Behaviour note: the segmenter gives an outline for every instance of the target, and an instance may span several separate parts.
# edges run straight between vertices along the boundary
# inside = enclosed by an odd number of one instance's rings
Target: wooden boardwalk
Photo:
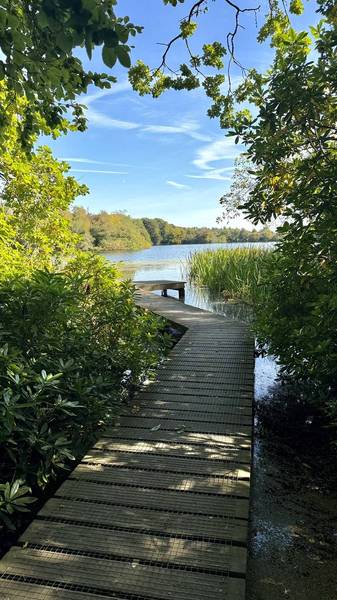
[[[254,373],[254,346],[252,337],[245,325],[184,305],[178,301],[149,294],[141,294],[138,303],[189,329],[158,370],[157,381],[146,387],[120,419],[117,427],[107,431],[45,505],[14,547],[0,560],[0,600],[102,600],[108,598],[119,600],[243,600],[245,596],[246,551],[250,482],[250,462]]]

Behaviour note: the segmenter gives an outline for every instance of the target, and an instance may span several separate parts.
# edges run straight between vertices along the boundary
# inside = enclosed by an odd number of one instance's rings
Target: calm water
[[[254,467],[253,471],[249,555],[247,578],[248,587],[247,600],[283,600],[287,598],[294,600],[337,600],[336,539],[336,500],[316,487],[310,472],[304,472],[300,461],[296,458],[284,457],[283,445],[275,439],[273,446],[261,436],[257,428],[254,438]],[[203,244],[199,245],[182,245],[160,246],[140,251],[112,252],[104,254],[109,260],[119,263],[124,276],[133,280],[169,279],[186,280],[186,262],[190,253],[219,248],[248,246],[252,244]],[[186,303],[235,319],[250,321],[251,316],[245,307],[208,298],[207,291],[186,285]],[[275,383],[278,370],[274,358],[266,356],[255,359],[255,400],[270,402],[270,390]]]
[[[210,249],[261,246],[270,246],[270,244],[258,243],[215,243],[211,244],[195,244],[158,246],[136,251],[116,251],[103,253],[107,259],[118,264],[124,276],[136,281],[167,279],[179,281],[187,279],[186,268],[187,260],[190,254]],[[249,319],[245,306],[225,303],[220,300],[211,300],[205,291],[194,287],[187,283],[185,291],[186,295],[185,300],[186,304],[210,310],[219,314],[224,314],[228,317]],[[178,291],[169,291],[170,296],[178,297]]]

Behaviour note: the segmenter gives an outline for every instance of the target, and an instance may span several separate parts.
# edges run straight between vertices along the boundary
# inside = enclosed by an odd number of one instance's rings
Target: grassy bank
[[[262,283],[262,272],[268,268],[268,264],[273,258],[273,254],[270,249],[249,247],[251,248],[246,248],[207,250],[190,254],[187,265],[187,272],[189,280],[196,285],[206,287],[212,296],[219,297],[229,300],[240,300],[254,305],[266,293],[265,287]]]

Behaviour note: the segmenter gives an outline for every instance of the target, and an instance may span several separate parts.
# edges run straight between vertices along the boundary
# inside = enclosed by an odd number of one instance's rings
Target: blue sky
[[[54,141],[47,141],[58,158],[66,159],[71,165],[71,172],[80,181],[90,186],[90,194],[76,202],[93,212],[123,210],[136,217],[160,217],[179,225],[192,226],[214,226],[221,211],[218,200],[230,185],[234,159],[242,149],[222,132],[216,120],[210,120],[206,113],[209,103],[201,89],[190,92],[169,91],[156,100],[149,97],[140,97],[129,88],[124,68],[119,67],[112,72],[119,80],[109,91],[92,88],[86,96],[81,97],[81,101],[88,106],[88,130],[83,133],[71,133]],[[161,0],[119,0],[117,14],[121,16],[128,14],[133,22],[144,26],[144,33],[134,38],[133,63],[140,57],[152,67],[159,65],[162,48],[158,43],[168,42],[177,32],[179,20],[187,14],[192,1],[178,7],[164,6]],[[237,39],[237,55],[244,66],[265,69],[271,63],[272,53],[267,45],[258,45],[256,41],[257,28],[254,18],[249,14],[242,19],[242,27]],[[191,45],[196,50],[204,43],[216,40],[223,41],[233,22],[233,13],[222,0],[209,3],[209,13],[200,17],[198,33]],[[85,65],[92,70],[108,72],[97,49],[91,62],[81,53]],[[179,43],[173,49],[170,63],[173,68],[186,60],[185,47]],[[314,3],[309,1],[309,15],[300,19],[302,23],[317,21],[313,15]],[[250,224],[239,218],[230,223],[251,228]],[[262,25],[264,12],[263,7],[257,18],[257,26]],[[238,81],[241,73],[233,71],[233,78]],[[247,0],[244,6],[255,6],[254,2]]]

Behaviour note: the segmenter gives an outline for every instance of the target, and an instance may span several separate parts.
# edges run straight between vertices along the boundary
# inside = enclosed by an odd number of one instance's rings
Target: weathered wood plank
[[[134,440],[151,441],[175,442],[187,444],[197,444],[203,447],[210,445],[218,445],[220,449],[227,445],[234,445],[238,448],[251,448],[251,436],[240,436],[235,433],[228,432],[229,427],[222,435],[208,433],[188,432],[174,429],[170,430],[159,429],[157,430],[141,429],[122,427],[115,429],[108,429],[102,434],[102,439],[108,438],[117,440],[122,439]]]
[[[190,473],[200,475],[208,475],[218,477],[244,478],[247,479],[250,475],[250,465],[238,465],[237,463],[210,459],[206,460],[201,458],[197,460],[174,455],[168,455],[164,456],[156,454],[152,455],[141,453],[135,453],[106,451],[98,449],[92,449],[84,458],[82,462],[95,464],[106,465],[119,468],[124,467],[136,469],[149,469],[152,471],[165,471],[185,474]]]
[[[177,432],[189,431],[198,433],[221,433],[224,431],[233,432],[237,435],[251,435],[251,424],[238,423],[236,419],[232,419],[227,415],[223,421],[216,422],[212,421],[207,421],[201,422],[196,420],[161,418],[161,419],[142,417],[132,416],[120,417],[118,424],[123,428],[142,428],[152,430],[155,426],[164,430],[173,430]]]
[[[46,582],[59,582],[73,585],[75,580],[86,592],[86,588],[111,592],[132,594],[142,597],[151,597],[161,600],[166,600],[173,597],[177,600],[233,600],[243,600],[244,584],[243,580],[222,575],[213,575],[187,570],[175,570],[142,564],[135,560],[128,562],[95,558],[76,554],[69,554],[37,549],[12,548],[0,563],[0,573],[14,573],[27,577],[33,577]],[[171,595],[174,588],[174,596]]]
[[[71,478],[79,480],[87,480],[115,485],[123,485],[142,486],[157,489],[177,490],[211,494],[238,496],[244,498],[249,496],[249,482],[244,480],[232,479],[227,474],[222,477],[202,475],[191,475],[184,473],[170,473],[163,471],[156,472],[143,470],[133,470],[121,468],[115,469],[106,465],[82,463],[71,473]]]
[[[161,441],[157,441],[153,440],[149,441],[106,437],[108,438],[101,438],[96,444],[94,448],[111,451],[126,452],[130,454],[139,453],[167,455],[175,457],[199,459],[198,460],[226,461],[238,463],[245,463],[250,466],[251,456],[249,442],[245,445],[239,445],[240,441],[236,441],[236,438],[226,438],[226,445],[222,444],[184,443],[175,440]]]
[[[251,425],[252,421],[252,417],[243,414],[234,407],[230,407],[225,411],[212,412],[208,413],[204,410],[195,411],[186,409],[181,410],[179,404],[178,406],[161,408],[151,407],[148,408],[136,407],[132,410],[132,415],[138,418],[144,418],[157,419],[161,422],[166,419],[193,422],[224,423],[234,423],[242,425]]]
[[[175,511],[183,513],[188,513],[242,519],[248,519],[248,512],[249,506],[248,499],[218,494],[210,495],[196,493],[192,491],[179,491],[168,489],[155,489],[131,485],[127,486],[114,486],[108,487],[97,482],[67,479],[57,491],[57,497],[74,498],[91,501],[113,506],[118,505]]]
[[[247,536],[247,521],[225,517],[187,514],[159,509],[153,509],[141,507],[131,507],[120,505],[114,509],[109,505],[91,503],[80,500],[69,500],[61,498],[52,498],[42,508],[39,515],[46,518],[91,523],[113,528],[128,527],[134,530],[142,530],[159,532],[224,541],[235,541],[245,543]]]
[[[201,402],[197,402],[195,396],[182,400],[178,395],[176,398],[171,395],[159,395],[148,397],[144,395],[138,397],[134,404],[129,404],[122,413],[128,414],[135,410],[141,413],[147,411],[150,415],[150,411],[154,412],[158,410],[163,410],[173,414],[178,415],[189,412],[195,416],[199,415],[201,419],[205,415],[210,419],[215,418],[219,415],[230,414],[242,415],[251,418],[252,416],[252,407],[239,405],[233,399],[233,403],[227,402],[221,402],[216,403],[215,401],[207,402],[207,397]]]
[[[0,579],[0,596],[1,600],[106,600],[107,596],[103,596],[91,593],[86,593],[82,591],[75,591],[63,589],[58,586],[56,587],[49,587],[46,585],[39,585],[11,579]],[[125,600],[119,597],[114,596],[114,600]]]
[[[204,569],[225,572],[245,573],[246,564],[246,549],[242,547],[205,541],[185,539],[172,535],[157,535],[150,533],[136,532],[115,530],[111,531],[97,527],[78,524],[71,524],[39,520],[35,520],[20,538],[25,543],[52,546],[60,548],[107,554],[135,559],[140,559],[173,565],[177,565],[197,568],[202,564]]]

